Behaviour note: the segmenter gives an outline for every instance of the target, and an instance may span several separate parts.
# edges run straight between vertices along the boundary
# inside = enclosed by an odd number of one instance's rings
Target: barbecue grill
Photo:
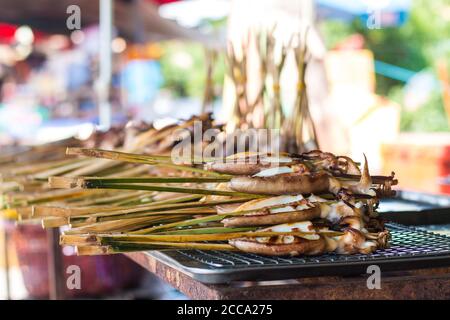
[[[368,266],[373,265],[379,266],[382,272],[446,266],[450,266],[450,237],[424,230],[418,227],[407,226],[390,221],[387,225],[392,235],[391,245],[388,249],[379,250],[371,254],[340,255],[334,254],[326,254],[321,256],[301,257],[268,257],[252,254],[232,252],[192,250],[154,251],[148,253],[155,258],[175,269],[186,274],[203,283],[225,283],[233,281],[257,281],[278,280],[317,276],[348,275],[366,274]],[[432,217],[441,223],[446,221],[450,224],[450,206],[449,197],[434,196],[416,193],[400,192],[398,198],[389,200],[391,208],[396,200],[400,208],[407,208],[407,210],[382,213],[394,220],[406,220],[405,214],[415,222],[426,221],[433,224]]]

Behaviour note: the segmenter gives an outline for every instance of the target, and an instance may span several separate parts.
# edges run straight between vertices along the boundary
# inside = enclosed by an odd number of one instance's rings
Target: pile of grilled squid
[[[229,182],[220,184],[218,188],[263,195],[264,197],[246,202],[230,211],[246,211],[250,213],[239,216],[226,218],[221,222],[227,227],[261,226],[261,231],[292,233],[298,231],[308,233],[304,235],[279,235],[263,237],[245,237],[229,240],[230,244],[242,251],[258,254],[277,256],[317,255],[332,252],[340,254],[353,254],[358,253],[367,254],[388,246],[389,234],[376,210],[380,198],[396,194],[390,187],[397,184],[393,173],[389,176],[370,176],[366,157],[362,169],[349,157],[335,155],[317,150],[297,155],[287,155],[275,158],[269,156],[261,157],[257,155],[234,156],[232,161],[207,163],[207,168],[216,172],[233,175]],[[228,208],[217,208],[220,213],[227,212]]]
[[[319,255],[327,253],[348,254],[367,254],[388,246],[390,236],[376,210],[380,199],[395,194],[391,187],[397,184],[393,173],[389,176],[370,176],[366,157],[360,164],[345,156],[338,156],[318,150],[300,154],[277,154],[239,153],[223,158],[214,158],[175,164],[167,154],[137,154],[120,151],[82,148],[68,148],[67,153],[80,158],[102,158],[102,165],[112,162],[138,166],[139,172],[129,168],[101,175],[81,176],[70,173],[48,177],[46,193],[55,189],[74,189],[72,190],[53,190],[70,194],[70,197],[51,196],[29,203],[19,211],[19,223],[40,223],[46,228],[63,227],[60,241],[62,245],[75,246],[80,255],[108,254],[148,250],[188,250],[192,249],[234,251],[273,256]]]

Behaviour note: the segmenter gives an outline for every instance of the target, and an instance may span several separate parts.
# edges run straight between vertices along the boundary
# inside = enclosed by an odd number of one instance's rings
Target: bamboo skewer
[[[331,237],[343,235],[343,232],[283,232],[262,231],[236,232],[213,234],[195,234],[149,235],[129,235],[131,234],[121,235],[117,234],[113,235],[87,235],[85,236],[79,235],[73,238],[71,234],[61,235],[60,242],[64,244],[89,245],[108,245],[117,242],[124,242],[155,243],[171,242],[169,243],[182,242],[220,241],[242,238],[273,237],[276,236],[296,236],[301,237],[319,235],[327,236]]]
[[[179,198],[173,199],[173,201],[166,200],[139,206],[119,207],[114,206],[70,208],[64,207],[59,207],[37,206],[33,207],[33,216],[37,217],[50,216],[70,217],[75,216],[89,215],[93,217],[98,217],[122,215],[145,212],[169,211],[175,209],[181,209],[211,207],[218,205],[240,203],[249,199],[245,198],[239,198],[227,199],[219,201],[199,202],[184,202],[187,200],[192,199],[198,199],[198,197],[181,197]]]
[[[62,177],[51,177],[49,180],[50,187],[55,188],[68,188],[105,189],[128,190],[154,191],[165,192],[185,193],[190,194],[214,195],[223,196],[245,197],[252,198],[262,197],[259,195],[233,191],[217,190],[212,189],[192,188],[178,186],[176,187],[170,187],[163,185],[143,185],[135,184],[113,183],[108,184],[106,183],[101,184],[81,183],[83,182],[78,183],[78,180],[75,181],[71,179],[68,180]]]
[[[120,159],[120,161],[125,161],[142,163],[143,162],[152,164],[156,166],[166,166],[180,170],[190,171],[197,173],[205,174],[207,176],[175,177],[156,177],[152,176],[146,177],[126,177],[125,175],[104,177],[79,177],[75,178],[65,177],[49,177],[50,186],[56,188],[64,188],[85,187],[104,184],[139,183],[211,183],[226,182],[230,181],[233,177],[232,175],[224,174],[208,170],[181,165],[172,164],[170,156],[147,155],[143,155],[121,152],[96,149],[68,148],[68,153],[100,158],[107,159]],[[315,166],[316,162],[321,163],[321,159],[316,160],[305,158],[295,153],[291,154],[286,155],[308,166]],[[357,175],[343,174],[337,174],[330,171],[336,179],[359,181],[361,176]],[[392,177],[373,176],[373,182],[377,184],[383,183]],[[207,161],[214,161],[218,160],[227,161],[227,159],[219,158],[212,158]],[[355,162],[359,166],[360,164]]]
[[[43,172],[40,172],[34,175],[33,174],[33,178],[38,179],[47,179],[51,176],[53,176],[66,173],[84,166],[86,165],[86,163],[90,162],[90,159],[74,159],[73,161],[65,165],[50,169]]]
[[[81,226],[85,226],[97,224],[104,222],[125,221],[140,221],[135,219],[145,218],[149,221],[154,221],[149,218],[154,217],[154,220],[161,219],[169,220],[181,217],[185,218],[185,217],[205,215],[215,215],[217,211],[209,209],[209,210],[194,210],[184,211],[186,210],[175,211],[144,212],[120,215],[108,216],[91,215],[66,217],[67,216],[59,216],[42,217],[42,226],[45,228],[70,225],[74,228]],[[32,218],[36,219],[37,217],[33,216]]]
[[[118,151],[104,150],[99,149],[77,148],[67,148],[66,153],[68,155],[73,155],[84,156],[92,158],[98,158],[111,160],[118,161],[133,162],[137,163],[154,164],[158,162],[170,162],[170,156],[165,156],[155,155],[151,156],[138,154],[127,153]]]
[[[92,188],[98,187],[100,188],[105,185],[114,184],[124,184],[129,183],[133,184],[142,183],[207,183],[228,182],[232,178],[226,176],[221,178],[217,177],[152,177],[140,178],[134,177],[126,178],[128,177],[118,178],[101,178],[93,177],[79,178],[57,177],[49,177],[49,184],[51,188]]]
[[[89,223],[79,227],[72,228],[65,233],[68,234],[79,234],[95,232],[97,233],[112,232],[124,232],[139,229],[154,223],[158,223],[162,221],[168,221],[180,218],[183,218],[183,216],[174,216],[169,218],[162,216],[148,216],[150,217],[145,217],[129,219],[116,220],[103,222]]]
[[[147,250],[159,250],[159,251],[175,249],[180,250],[204,250],[227,251],[240,251],[229,244],[203,243],[170,243],[166,242],[162,243],[140,243],[134,242],[130,243],[126,242],[121,242],[113,245],[101,246],[78,246],[77,251],[79,255],[95,255],[114,254],[128,252]]]
[[[213,216],[201,217],[172,223],[143,229],[132,232],[134,234],[148,234],[158,230],[166,229],[170,229],[189,226],[196,225],[204,223],[220,221],[228,217],[235,216],[239,216],[255,212],[259,210],[254,210],[236,211],[227,213],[219,214]],[[302,211],[291,211],[288,213],[297,213]]]
[[[189,209],[209,207],[213,207],[216,205],[230,204],[243,202],[243,198],[235,198],[221,201],[199,202],[193,202],[174,204],[168,204],[156,206],[142,206],[137,208],[133,207],[128,209],[120,210],[116,210],[104,213],[103,212],[92,214],[91,217],[105,217],[122,216],[142,213],[155,214],[155,211],[159,213],[164,214],[164,212],[179,209],[177,212],[183,212],[182,209]]]
[[[276,236],[297,236],[301,237],[314,235],[335,236],[343,235],[342,232],[283,232],[261,231],[253,231],[249,232],[220,233],[212,234],[197,234],[153,235],[117,235],[101,236],[101,243],[106,244],[110,241],[117,241],[160,242],[187,242],[210,241],[221,241],[239,238],[271,237]]]
[[[95,218],[98,221],[105,221],[119,219],[125,219],[142,217],[153,216],[160,216],[183,215],[187,216],[204,215],[214,215],[218,213],[215,209],[202,208],[194,210],[190,209],[183,209],[176,211],[166,210],[168,211],[151,211],[149,212],[145,211],[141,212],[131,213],[120,215],[104,215],[98,214],[90,215],[91,218]],[[73,217],[78,219],[78,216]]]
[[[65,159],[61,160],[57,160],[41,163],[34,164],[24,165],[20,167],[14,167],[4,172],[2,172],[3,175],[8,174],[8,176],[29,175],[45,170],[49,170],[57,168],[66,165],[68,165],[74,162],[74,159]]]
[[[129,192],[125,192],[115,193],[111,195],[107,195],[104,197],[96,197],[92,199],[81,200],[71,204],[78,207],[81,206],[89,206],[108,205],[112,205],[120,206],[124,202],[133,200],[142,197],[150,197],[152,193],[148,192],[134,191]]]
[[[75,148],[68,148],[66,152],[69,155],[77,155],[110,160],[146,164],[165,167],[188,172],[199,173],[211,176],[223,176],[223,175],[215,172],[206,170],[199,168],[183,165],[173,164],[169,156],[150,155],[145,155],[105,150],[97,149]],[[203,162],[204,159],[195,159],[185,159],[190,162],[192,161],[197,162],[201,160]],[[83,175],[82,173],[77,175]]]
[[[154,234],[163,234],[167,235],[182,234],[206,234],[213,233],[211,234],[222,233],[243,232],[250,231],[254,231],[258,228],[256,227],[206,227],[202,227],[198,228],[190,228],[167,231],[157,232]]]

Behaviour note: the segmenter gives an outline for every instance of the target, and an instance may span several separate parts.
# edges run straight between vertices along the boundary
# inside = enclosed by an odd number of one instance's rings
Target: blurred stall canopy
[[[201,42],[208,46],[215,46],[214,38],[197,30],[183,27],[173,21],[162,18],[158,12],[158,3],[163,3],[168,1],[128,0],[114,0],[114,25],[119,35],[130,41],[140,43],[177,38]],[[33,1],[25,0],[0,0],[0,22],[4,22],[18,25],[25,24],[44,32],[52,34],[70,34],[72,30],[67,29],[66,22],[68,17],[67,8],[72,5],[79,6],[81,14],[81,28],[99,23],[99,0],[37,0]]]
[[[398,26],[403,24],[407,19],[411,4],[411,0],[354,0],[350,1],[346,0],[316,0],[317,12],[319,18],[324,19],[338,19],[346,21],[351,21],[356,17],[366,24],[369,19],[374,18],[379,19],[380,26]]]

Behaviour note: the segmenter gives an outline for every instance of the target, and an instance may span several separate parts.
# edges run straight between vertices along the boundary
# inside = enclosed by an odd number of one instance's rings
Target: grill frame
[[[282,280],[316,276],[344,276],[366,274],[368,265],[378,265],[382,272],[389,271],[395,271],[450,266],[450,237],[419,229],[395,223],[387,223],[387,227],[392,234],[391,248],[379,250],[372,254],[366,255],[341,255],[331,254],[309,257],[284,258],[265,257],[252,254],[229,252],[191,250],[149,251],[150,255],[173,268],[201,282],[211,284],[228,283],[234,281],[259,281]]]

